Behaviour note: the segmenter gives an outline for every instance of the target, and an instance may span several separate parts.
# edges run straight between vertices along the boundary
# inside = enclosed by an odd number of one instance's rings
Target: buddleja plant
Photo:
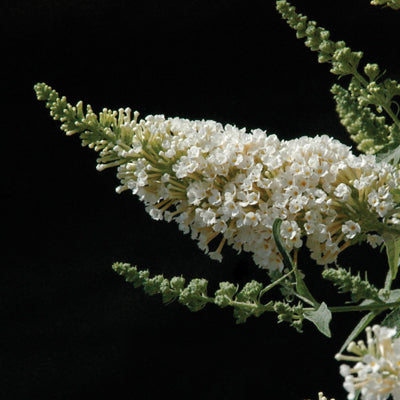
[[[153,219],[177,223],[180,230],[190,235],[213,260],[221,261],[224,246],[251,253],[256,265],[265,270],[267,284],[252,280],[241,287],[231,282],[221,282],[213,295],[207,291],[208,280],[200,278],[187,281],[181,276],[151,275],[150,271],[129,264],[116,262],[112,268],[135,287],[142,287],[148,295],[160,294],[165,303],[176,301],[196,312],[210,303],[222,308],[231,306],[238,324],[267,312],[276,313],[279,322],[285,321],[301,332],[304,320],[312,322],[324,335],[330,336],[329,324],[334,312],[361,312],[362,316],[335,358],[357,363],[352,367],[344,364],[340,370],[345,379],[344,386],[351,400],[361,395],[366,399],[400,398],[400,289],[391,289],[398,272],[400,248],[400,130],[399,109],[400,83],[383,76],[377,64],[367,63],[362,66],[362,53],[353,51],[342,41],[331,41],[329,32],[295,10],[286,0],[277,1],[277,10],[311,50],[318,52],[318,61],[332,64],[331,72],[339,77],[350,76],[348,88],[335,84],[332,90],[341,122],[364,155],[355,156],[346,145],[328,136],[306,137],[285,141],[258,129],[249,132],[231,125],[224,126],[214,121],[193,121],[156,115],[139,119],[139,113],[126,108],[115,111],[104,109],[97,115],[89,105],[84,108],[82,101],[73,106],[48,85],[41,83],[34,86],[38,99],[45,101],[52,117],[62,123],[61,128],[68,135],[79,134],[83,144],[99,153],[97,169],[116,168],[120,183],[116,192],[130,191],[140,199]],[[388,264],[384,287],[378,288],[357,273],[337,265],[338,254],[361,241],[386,249]],[[334,306],[314,297],[305,282],[305,276],[299,267],[298,250],[305,245],[314,261],[321,266],[321,277],[335,285],[340,293],[347,293],[350,298],[344,305]],[[281,300],[271,300],[268,292],[275,287],[280,287]],[[399,9],[400,1],[373,1]],[[365,330],[368,343],[354,341]],[[376,317],[384,315],[381,324],[368,327]],[[345,349],[355,355],[342,355]]]

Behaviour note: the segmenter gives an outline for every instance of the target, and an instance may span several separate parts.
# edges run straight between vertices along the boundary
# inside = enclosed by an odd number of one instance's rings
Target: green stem
[[[288,277],[293,273],[294,273],[294,270],[291,270],[290,272],[284,275],[267,286],[260,292],[259,297],[260,298],[267,292],[280,283]]]
[[[400,301],[392,303],[377,304],[361,306],[360,305],[348,306],[339,306],[327,307],[332,312],[351,312],[379,310],[382,311],[389,308],[395,308],[400,306]],[[230,305],[235,306],[243,308],[252,309],[256,309],[263,310],[263,312],[274,312],[273,308],[270,307],[270,304],[263,305],[261,304],[253,304],[231,300]],[[305,312],[310,311],[314,311],[317,309],[309,307],[302,310]],[[214,300],[211,298],[207,298],[207,302],[214,303]],[[205,298],[202,297],[203,301]]]
[[[337,306],[329,307],[330,312],[346,312],[363,311],[382,310],[382,311],[389,308],[395,308],[400,306],[400,301],[396,301],[398,302],[377,304],[377,303],[361,306],[363,305],[345,306]],[[316,309],[312,308],[304,308],[304,311],[313,311]]]
[[[262,312],[269,311],[273,311],[273,310],[270,305],[270,303],[264,305],[262,304],[254,304],[243,302],[232,300],[230,303],[230,305],[234,307],[238,307],[251,310],[258,309],[258,310],[262,310]]]

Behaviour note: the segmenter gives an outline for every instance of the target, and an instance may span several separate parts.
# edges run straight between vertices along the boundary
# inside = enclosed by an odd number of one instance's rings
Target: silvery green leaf
[[[304,313],[304,317],[315,325],[321,333],[328,337],[331,337],[331,333],[330,331],[329,324],[332,318],[331,312],[327,306],[323,301],[316,310],[312,311],[307,311]]]

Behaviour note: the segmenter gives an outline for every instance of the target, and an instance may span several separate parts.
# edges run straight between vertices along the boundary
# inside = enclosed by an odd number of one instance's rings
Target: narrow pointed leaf
[[[343,345],[339,351],[341,354],[354,339],[359,336],[360,333],[364,331],[364,330],[372,321],[379,313],[371,311],[371,312],[365,315],[359,322],[350,334]]]

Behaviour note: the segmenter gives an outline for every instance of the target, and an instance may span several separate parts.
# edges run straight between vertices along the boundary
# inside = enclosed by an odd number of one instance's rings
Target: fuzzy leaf
[[[315,325],[321,333],[330,338],[331,334],[329,326],[332,316],[331,312],[323,301],[316,310],[312,311],[307,311],[304,313],[304,317]]]
[[[384,300],[388,303],[391,303],[396,302],[400,300],[400,289],[393,289],[395,290],[391,290],[389,294],[389,297],[386,299]]]
[[[300,296],[299,297],[308,303],[313,305],[313,306],[317,307],[319,304],[312,295],[305,283],[298,270],[295,270],[296,282],[296,288],[297,292]]]

